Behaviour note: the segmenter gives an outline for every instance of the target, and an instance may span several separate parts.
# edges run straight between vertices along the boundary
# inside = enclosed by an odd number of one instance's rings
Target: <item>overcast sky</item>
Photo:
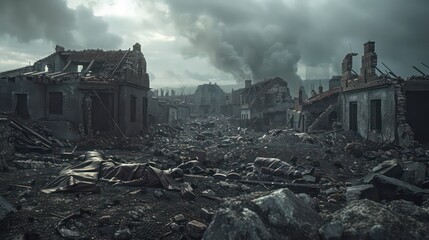
[[[397,74],[405,77],[418,73],[412,69],[412,64],[429,74],[429,69],[423,66],[421,61],[429,65],[429,27],[428,0],[221,0],[58,0],[0,0],[0,72],[24,66],[52,53],[57,43],[68,49],[98,48],[103,49],[129,49],[136,42],[140,43],[148,64],[148,69],[151,79],[151,87],[194,85],[211,81],[220,84],[233,84],[251,78],[255,81],[278,76],[288,81],[293,90],[298,86],[301,79],[327,78],[340,72],[341,61],[346,53],[352,51],[360,54],[355,59],[354,71],[359,71],[364,41],[375,40],[380,68],[384,69],[380,62],[384,62]]]

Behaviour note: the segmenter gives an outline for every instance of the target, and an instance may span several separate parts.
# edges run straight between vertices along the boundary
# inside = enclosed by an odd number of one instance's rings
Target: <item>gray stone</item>
[[[309,195],[304,193],[301,193],[296,195],[301,201],[315,210],[315,211],[320,212],[320,208],[318,199]]]
[[[414,202],[418,204],[422,202],[424,194],[429,194],[429,191],[420,188],[410,184],[397,179],[378,174],[369,175],[365,177],[365,181],[374,185],[378,190],[379,195],[381,199],[391,200],[395,200],[402,199]]]
[[[409,161],[404,163],[404,172],[401,179],[406,182],[407,182],[411,184],[416,184],[421,183],[425,180],[426,170],[426,165],[422,163],[418,162],[415,162]]]
[[[14,207],[2,197],[0,195],[0,221],[4,219],[7,215],[15,211]]]
[[[132,235],[130,229],[126,228],[127,229],[124,229],[116,231],[113,238],[115,239],[113,240],[128,240],[132,238]]]
[[[306,182],[312,183],[316,183],[316,178],[314,176],[310,175],[304,175],[303,178]]]
[[[269,231],[256,213],[247,208],[239,209],[231,209],[228,208],[224,209],[220,209],[215,215],[211,223],[208,228],[205,232],[203,238],[205,240],[217,240],[221,239],[228,240],[238,239],[255,240],[268,240],[273,238]]]
[[[397,178],[397,179],[401,178],[403,171],[403,169],[399,160],[395,159],[396,160],[389,160],[382,163],[375,167],[374,167],[372,171],[375,173],[381,174],[385,176],[390,177]]]
[[[251,201],[258,207],[259,215],[264,216],[269,225],[276,228],[281,228],[288,232],[295,232],[294,238],[305,239],[315,239],[318,235],[318,230],[322,224],[322,220],[316,211],[302,201],[292,192],[286,188],[284,189],[278,190],[268,195],[256,199]]]
[[[187,221],[186,220],[186,219],[184,215],[183,214],[179,214],[175,216],[174,216],[173,220],[175,221],[173,222],[179,223],[179,224]]]
[[[225,174],[219,173],[215,173],[213,176],[214,179],[217,180],[223,181],[227,179],[227,176]]]
[[[194,220],[193,220],[189,222],[188,223],[186,228],[190,236],[195,239],[200,239],[202,238],[205,231],[206,231],[207,227],[206,225],[198,221]]]
[[[348,187],[346,191],[346,198],[347,202],[349,202],[355,200],[363,199],[367,199],[378,202],[380,200],[379,198],[378,191],[373,184],[366,184],[364,185],[359,185]]]
[[[204,220],[205,220],[209,222],[213,219],[214,214],[215,213],[205,208],[202,208],[200,211],[200,217]]]
[[[341,222],[337,221],[333,221],[335,222],[331,222],[324,225],[319,229],[319,235],[322,240],[340,240],[343,234],[344,228]]]
[[[385,240],[386,238],[386,230],[383,226],[378,224],[378,225],[373,226],[370,230],[368,234],[370,240]]]
[[[357,200],[350,203],[347,206],[332,214],[333,220],[342,222],[344,229],[344,238],[349,239],[368,239],[372,228],[377,225],[382,225],[386,230],[384,235],[386,239],[425,239],[426,234],[429,230],[429,224],[419,222],[407,216],[399,214],[390,210],[389,208],[379,203],[365,199],[361,200]],[[353,238],[349,235],[352,229],[357,229],[359,237],[354,234]],[[379,230],[373,229],[373,235]]]
[[[388,208],[393,211],[399,214],[406,216],[408,216],[420,222],[422,222],[429,223],[429,209],[426,209],[422,207],[415,205],[411,202],[403,200],[394,200],[396,201],[389,202],[387,205]]]
[[[231,172],[229,173],[228,173],[226,177],[227,177],[227,179],[237,180],[241,179],[241,178],[240,174],[239,174],[235,172]]]

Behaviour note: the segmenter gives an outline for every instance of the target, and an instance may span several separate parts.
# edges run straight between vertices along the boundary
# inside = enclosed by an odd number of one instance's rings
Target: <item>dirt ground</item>
[[[63,239],[56,228],[61,220],[74,213],[80,213],[78,216],[66,222],[67,226],[80,234],[71,239],[111,239],[119,229],[130,229],[131,235],[127,239],[185,239],[190,238],[183,229],[172,229],[173,218],[182,213],[187,221],[196,220],[209,226],[209,220],[202,212],[203,208],[215,213],[225,198],[248,194],[252,192],[273,190],[280,187],[267,184],[246,184],[228,180],[229,185],[225,186],[203,174],[199,177],[185,177],[184,181],[192,185],[196,198],[192,200],[185,200],[178,191],[168,191],[158,188],[145,188],[114,185],[100,181],[101,193],[86,194],[82,193],[58,193],[46,194],[39,191],[65,167],[77,162],[78,160],[60,160],[53,154],[54,164],[49,155],[29,154],[17,155],[16,160],[21,159],[21,164],[15,165],[16,170],[0,173],[0,194],[18,210],[1,221],[0,230],[0,239]],[[314,166],[322,190],[318,197],[322,217],[344,206],[345,202],[344,196],[328,197],[323,191],[333,187],[341,189],[347,187],[351,182],[367,173],[378,162],[351,156],[344,152],[345,144],[359,138],[349,132],[312,134],[310,141],[304,141],[293,132],[283,131],[262,133],[243,130],[224,119],[210,119],[217,125],[213,128],[203,128],[197,121],[182,124],[179,131],[171,133],[159,132],[149,143],[142,141],[141,147],[136,150],[102,149],[105,155],[112,155],[124,162],[146,163],[150,161],[166,169],[186,160],[183,153],[188,146],[196,146],[207,152],[207,161],[214,171],[225,173],[235,171],[244,178],[249,172],[245,165],[253,162],[256,157],[275,157],[290,163],[291,156],[296,156],[298,169],[307,170]],[[204,140],[196,140],[195,135],[208,132]],[[202,193],[211,189],[215,194],[208,197]],[[85,153],[85,147],[79,147],[76,154]],[[290,183],[291,179],[280,179],[280,181]],[[228,144],[220,146],[227,139]]]

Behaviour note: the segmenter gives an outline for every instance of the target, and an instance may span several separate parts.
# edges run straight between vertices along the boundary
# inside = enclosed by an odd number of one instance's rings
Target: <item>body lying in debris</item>
[[[59,173],[59,176],[49,183],[47,185],[42,191],[46,193],[59,192],[100,192],[100,187],[96,185],[97,181],[101,180],[113,183],[117,183],[136,186],[155,187],[163,187],[169,190],[181,190],[174,178],[176,171],[168,170],[164,171],[146,164],[141,164],[137,163],[133,164],[121,164],[109,159],[105,160],[101,154],[97,152],[87,152],[81,159],[84,161],[69,167],[63,170]]]
[[[259,173],[273,175],[273,176],[284,177],[288,177],[292,179],[295,179],[300,178],[304,175],[293,166],[277,158],[271,158],[257,157],[254,162],[253,167],[254,171]]]

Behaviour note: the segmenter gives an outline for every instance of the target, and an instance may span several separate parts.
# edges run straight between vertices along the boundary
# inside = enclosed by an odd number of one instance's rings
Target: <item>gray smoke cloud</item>
[[[121,36],[108,32],[108,24],[100,17],[94,16],[92,9],[80,6],[76,10],[68,8],[65,0],[18,0],[2,0],[0,3],[0,35],[8,35],[15,38],[19,41],[25,43],[34,40],[46,40],[56,44],[62,45],[68,48],[117,48],[122,42]]]
[[[404,1],[400,0],[364,0],[358,1],[346,0],[314,1],[304,0],[220,0],[214,1],[202,0],[198,1],[190,0],[162,0],[165,5],[164,14],[176,28],[178,32],[190,42],[190,46],[182,51],[186,57],[204,56],[208,58],[213,66],[232,75],[239,81],[252,77],[256,81],[275,76],[279,76],[287,80],[293,92],[297,90],[300,80],[297,71],[298,62],[308,66],[324,68],[330,67],[336,73],[340,73],[341,61],[350,48],[355,52],[362,53],[363,43],[369,40],[377,41],[376,48],[380,61],[385,62],[399,74],[409,77],[413,72],[410,65],[424,61],[428,62],[428,47],[429,35],[424,27],[417,27],[429,21],[428,7],[429,2],[425,0]],[[358,70],[358,63],[354,68]],[[354,62],[360,62],[359,58]]]

